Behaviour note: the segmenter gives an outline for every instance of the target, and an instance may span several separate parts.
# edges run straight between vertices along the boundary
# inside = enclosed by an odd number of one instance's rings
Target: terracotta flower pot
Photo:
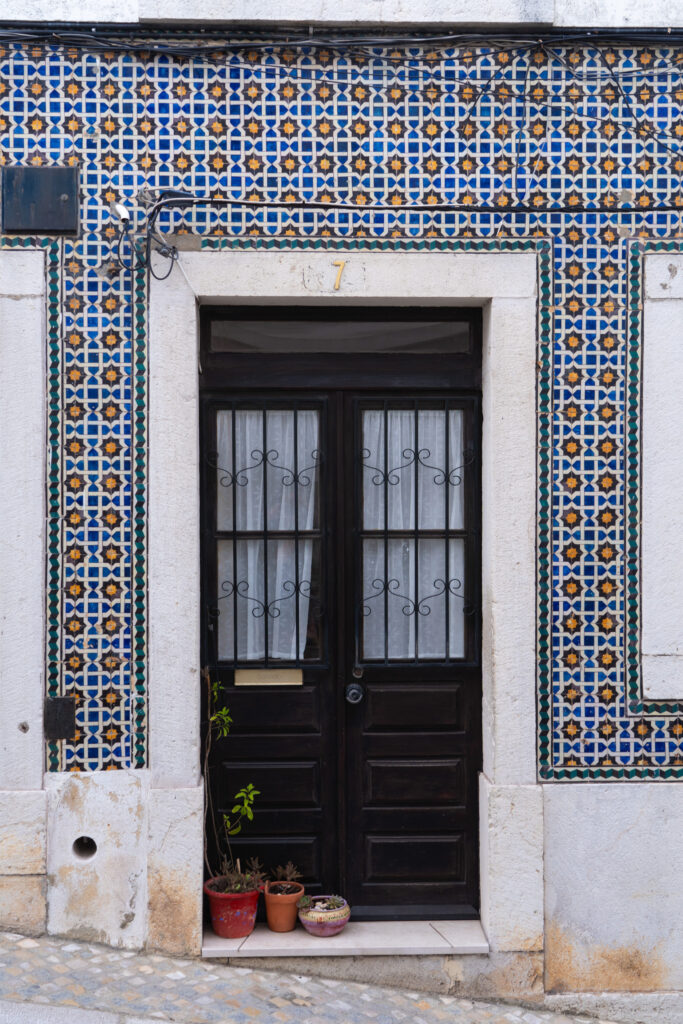
[[[275,932],[289,932],[295,928],[297,917],[297,902],[304,893],[304,885],[295,882],[283,883],[294,888],[294,892],[283,894],[270,891],[284,884],[281,882],[268,881],[265,887],[265,898],[268,927]]]
[[[241,893],[227,893],[217,892],[212,886],[221,882],[223,876],[219,876],[204,883],[204,891],[209,897],[210,912],[213,930],[217,935],[227,938],[239,938],[248,936],[254,930],[259,894],[259,889]]]
[[[303,926],[310,934],[320,937],[329,937],[337,934],[342,931],[350,917],[351,909],[347,902],[343,899],[343,907],[331,909],[319,909],[316,905],[317,901],[322,901],[332,898],[329,896],[313,897],[313,902],[310,907],[299,910],[299,918]]]

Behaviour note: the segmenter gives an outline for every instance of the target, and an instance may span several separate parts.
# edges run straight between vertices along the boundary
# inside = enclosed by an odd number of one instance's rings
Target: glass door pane
[[[445,402],[387,403],[361,410],[360,442],[361,504],[361,569],[362,591],[360,605],[361,654],[364,661],[445,661],[465,658],[466,558],[465,488],[469,456],[464,447],[464,411]]]
[[[318,660],[322,657],[320,592],[320,475],[322,462],[319,409],[308,408],[256,408],[228,408],[216,412],[216,489],[218,660],[264,664],[271,662],[297,664],[304,660]]]

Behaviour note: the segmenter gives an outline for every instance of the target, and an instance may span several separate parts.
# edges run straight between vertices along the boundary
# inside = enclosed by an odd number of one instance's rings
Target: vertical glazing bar
[[[414,404],[414,449],[415,453],[414,470],[414,603],[415,611],[414,620],[414,660],[417,661],[419,657],[418,637],[419,627],[419,556],[418,551],[419,543],[419,446],[418,425],[419,417],[417,399]]]
[[[449,566],[449,560],[450,552],[449,548],[450,512],[450,406],[448,399],[445,403],[445,477],[444,481],[445,489],[445,572],[444,580],[445,584],[445,653],[446,661],[450,661],[450,598],[449,581],[450,577]]]
[[[268,608],[269,602],[268,577],[268,502],[267,479],[267,412],[264,405],[262,412],[262,446],[263,458],[262,463],[263,525],[264,531],[263,542],[264,576],[264,659],[266,667],[269,663],[269,633],[268,624],[269,612]]]
[[[299,649],[300,626],[299,561],[299,523],[298,490],[299,486],[298,477],[298,407],[296,403],[293,410],[294,476],[293,482],[294,494],[294,535],[295,557],[295,590],[294,594],[295,604],[295,659],[298,666],[301,655]]]
[[[388,473],[389,469],[388,454],[388,416],[387,401],[383,402],[384,447],[384,478],[383,482],[384,494],[384,609],[384,636],[385,664],[389,659],[388,603],[389,568],[388,561]]]
[[[231,410],[231,431],[232,463],[231,467],[232,481],[232,560],[233,564],[232,569],[233,592],[232,596],[233,608],[233,631],[234,663],[238,661],[239,652],[238,645],[238,623],[237,576],[238,572],[237,557],[237,484],[236,475],[237,471],[236,450],[236,411],[233,403]]]

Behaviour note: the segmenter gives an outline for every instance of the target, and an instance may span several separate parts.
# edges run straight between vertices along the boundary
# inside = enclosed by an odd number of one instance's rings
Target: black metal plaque
[[[79,167],[5,167],[2,173],[2,228],[5,233],[45,233],[54,234],[77,233],[79,221],[78,201]]]

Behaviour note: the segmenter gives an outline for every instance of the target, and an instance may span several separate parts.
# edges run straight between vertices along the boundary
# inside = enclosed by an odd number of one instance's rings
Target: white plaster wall
[[[43,758],[43,731],[45,579],[45,334],[46,328],[44,252],[15,250],[0,252],[0,464],[0,689],[0,790],[39,790],[42,786]]]
[[[199,510],[199,430],[198,407],[197,312],[195,299],[181,274],[175,271],[161,301],[151,300],[149,312],[149,420],[150,424],[148,542],[149,764],[155,787],[197,786],[200,770],[200,719]]]
[[[489,780],[499,785],[536,783],[536,730],[535,653],[536,579],[534,571],[536,550],[536,425],[537,321],[535,268],[532,276],[518,262],[514,270],[501,262],[499,291],[505,292],[485,306],[482,390],[482,628],[483,771]],[[474,282],[465,282],[479,295],[494,283],[484,278],[474,290]]]
[[[43,752],[45,521],[45,253],[34,250],[11,250],[0,254],[0,505],[0,927],[36,934],[45,929],[46,800],[42,790]]]
[[[219,0],[218,4],[207,0],[196,0],[190,9],[179,0],[139,0],[139,13],[141,20],[157,21],[167,19],[182,21],[191,19],[255,22],[295,24],[333,24],[403,26],[422,24],[457,26],[539,23],[550,24],[553,18],[553,0],[490,0],[486,3],[481,0],[469,4],[464,0],[376,0],[344,0],[339,4],[329,0],[258,0],[250,4],[243,0]]]
[[[283,24],[355,27],[372,25],[404,29],[419,25],[458,30],[531,25],[538,27],[666,28],[683,26],[683,6],[679,0],[648,0],[647,4],[639,0],[478,0],[468,3],[462,0],[337,0],[196,0],[191,5],[179,0],[105,0],[104,4],[91,0],[58,0],[57,4],[42,0],[7,0],[4,16],[5,20],[25,22],[108,22],[129,23],[138,21],[160,23],[171,21],[188,22],[264,24],[278,27]]]
[[[545,840],[546,987],[550,991],[631,991],[640,992],[683,989],[683,844],[680,837],[683,818],[683,787],[679,783],[549,784],[543,787]]]
[[[555,0],[553,24],[559,27],[583,27],[646,28],[674,28],[683,26],[683,4],[678,0],[617,0]]]
[[[481,922],[493,952],[539,951],[543,949],[544,929],[543,828],[543,804],[542,787],[535,785],[494,786],[481,774],[480,779],[480,860],[481,882]]]
[[[125,23],[138,21],[138,0],[55,0],[10,0],[3,10],[3,20],[26,22],[95,22]]]
[[[641,661],[643,693],[653,699],[683,699],[683,575],[680,570],[683,560],[683,477],[680,460],[683,441],[683,256],[652,255],[645,258],[645,301],[643,315],[642,362],[642,439],[641,462],[642,485],[641,534]]]

